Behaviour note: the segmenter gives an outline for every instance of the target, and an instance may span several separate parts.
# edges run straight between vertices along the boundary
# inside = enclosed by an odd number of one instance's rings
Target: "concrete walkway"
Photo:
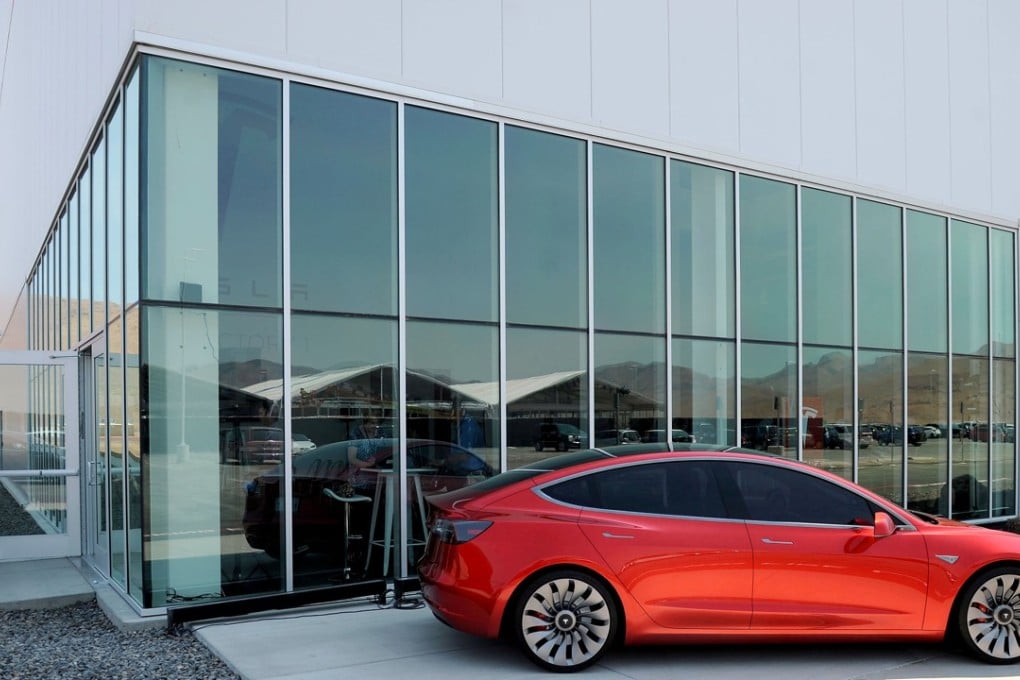
[[[403,680],[410,678],[457,680],[534,678],[547,675],[527,661],[515,647],[457,632],[438,622],[426,608],[379,606],[374,601],[360,600],[230,619],[196,622],[189,627],[206,646],[243,677],[252,680],[369,677],[375,680]],[[685,646],[635,648],[610,651],[600,664],[579,674],[579,678],[629,680],[800,680],[974,680],[989,678],[1020,678],[1020,666],[987,666],[943,645],[865,644],[859,645]],[[100,579],[93,579],[77,560],[55,559],[24,562],[0,562],[0,617],[4,609],[59,607],[96,598],[113,622],[122,629],[165,626],[165,617],[138,617],[122,598]]]

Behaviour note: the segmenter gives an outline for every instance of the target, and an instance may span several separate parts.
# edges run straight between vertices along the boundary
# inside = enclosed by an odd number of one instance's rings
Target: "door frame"
[[[63,383],[59,390],[48,397],[61,400],[62,405],[64,444],[64,466],[58,469],[36,469],[0,470],[0,484],[8,485],[12,479],[29,477],[64,478],[64,504],[66,514],[64,532],[27,536],[0,536],[0,560],[9,561],[80,556],[82,547],[81,518],[82,509],[80,479],[80,428],[78,362],[78,353],[35,351],[0,351],[0,366],[59,367],[63,368]],[[26,383],[25,392],[32,401],[34,387]],[[30,414],[31,403],[25,409]]]

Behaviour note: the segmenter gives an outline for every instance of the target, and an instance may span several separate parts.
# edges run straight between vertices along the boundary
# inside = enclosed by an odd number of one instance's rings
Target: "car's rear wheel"
[[[971,653],[985,662],[999,664],[1008,664],[1020,661],[1020,567],[1015,566],[992,569],[978,576],[963,590],[957,615],[957,625],[962,640]]]
[[[611,645],[616,633],[619,615],[616,604],[605,585],[595,577],[578,571],[561,570],[545,574],[525,585],[519,593],[514,621],[517,640],[528,658],[543,669],[565,672],[581,670],[595,663]]]

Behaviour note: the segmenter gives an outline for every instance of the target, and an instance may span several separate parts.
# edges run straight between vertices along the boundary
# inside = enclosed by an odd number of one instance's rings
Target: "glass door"
[[[81,554],[79,475],[77,365],[75,355],[27,352],[0,352],[0,519],[0,555],[3,559],[20,560],[73,556]]]
[[[80,362],[82,409],[81,447],[84,464],[83,470],[85,498],[85,558],[103,575],[110,575],[110,483],[111,471],[108,440],[108,415],[107,362],[105,345],[101,340],[82,350]]]

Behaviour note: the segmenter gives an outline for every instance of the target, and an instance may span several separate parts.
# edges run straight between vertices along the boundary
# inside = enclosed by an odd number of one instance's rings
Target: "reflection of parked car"
[[[294,454],[301,453],[315,449],[316,445],[308,436],[301,433],[292,433],[292,449]]]
[[[240,464],[248,464],[277,461],[283,458],[284,452],[284,434],[282,429],[274,427],[247,425],[240,425],[236,427],[222,429],[220,435],[220,463],[234,461]]]
[[[535,451],[541,451],[545,448],[550,448],[559,451],[565,451],[572,448],[583,448],[587,442],[587,435],[574,425],[563,423],[544,423],[540,425],[535,445]]]
[[[742,446],[762,450],[767,450],[772,447],[783,445],[783,433],[779,427],[759,422],[754,424],[744,425],[742,429]]]
[[[674,443],[694,443],[695,438],[683,429],[672,429],[670,440]],[[648,443],[657,442],[662,442],[666,441],[666,430],[662,429],[655,429],[646,431],[643,441]]]
[[[875,440],[881,444],[904,444],[903,428],[899,426],[884,426],[875,432]],[[913,446],[920,446],[927,440],[927,436],[924,427],[916,425],[912,425],[908,427],[908,443]]]
[[[854,444],[854,427],[852,424],[840,423],[833,423],[824,427],[824,448],[852,449]],[[866,449],[873,441],[870,428],[862,428],[860,437],[858,443],[860,449]]]
[[[351,491],[371,497],[376,479],[372,473],[357,472],[347,465],[348,450],[359,443],[355,440],[326,444],[295,458],[293,464],[293,529],[295,554],[307,551],[337,552],[343,542],[343,511],[322,490],[328,487],[341,497]],[[428,494],[457,489],[493,474],[492,466],[470,451],[446,441],[407,440],[408,467],[428,469],[420,478],[422,492]],[[248,482],[243,517],[245,536],[250,546],[276,557],[280,554],[281,530],[280,526],[282,466],[278,465]],[[395,451],[399,450],[399,439],[386,438],[373,440],[376,466],[389,470]],[[371,507],[366,507],[352,514],[351,534],[367,537]]]
[[[540,461],[470,488],[430,497],[430,539],[424,556],[417,564],[425,602],[440,620],[459,630],[490,638],[512,638],[530,661],[547,670],[576,671],[593,665],[617,643],[677,643],[703,639],[746,642],[879,640],[958,641],[979,660],[999,664],[1020,662],[1020,646],[1015,644],[1015,602],[1020,584],[1020,536],[911,512],[835,475],[781,458],[733,451],[689,452],[615,455],[597,450]],[[978,496],[973,505],[988,508]]]
[[[637,443],[641,443],[641,438],[638,432],[632,429],[612,429],[608,430],[603,430],[596,433],[596,446],[608,446]]]

